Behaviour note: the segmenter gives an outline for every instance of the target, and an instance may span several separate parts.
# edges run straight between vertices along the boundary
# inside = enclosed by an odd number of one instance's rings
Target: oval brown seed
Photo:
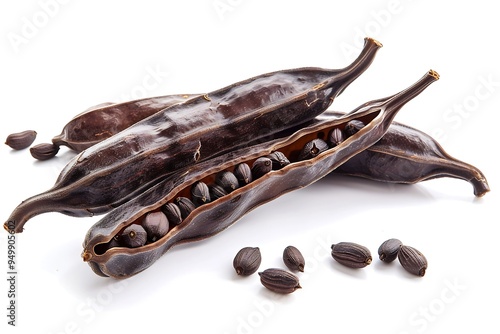
[[[208,186],[203,182],[199,181],[194,184],[191,189],[192,201],[196,206],[199,206],[210,202],[211,200]]]
[[[213,184],[209,186],[209,188],[210,196],[212,200],[213,201],[224,196],[228,195],[228,193],[220,186],[216,184]]]
[[[328,145],[324,140],[317,138],[305,144],[299,155],[299,160],[303,160],[310,159],[315,157],[321,153],[327,150],[329,147]]]
[[[8,135],[6,139],[5,144],[15,150],[20,150],[25,149],[31,145],[34,141],[36,139],[36,135],[37,135],[36,131],[30,130],[19,132]]]
[[[345,139],[343,132],[338,128],[335,128],[331,131],[330,131],[328,139],[328,144],[332,147],[334,147],[338,145],[344,141]]]
[[[169,225],[179,225],[182,221],[182,217],[181,212],[178,206],[174,203],[168,203],[161,207],[162,212],[166,215],[168,222],[169,220]]]
[[[427,260],[423,254],[415,248],[408,246],[403,245],[399,250],[398,255],[399,261],[404,269],[410,273],[422,277],[425,275],[426,271],[428,265]]]
[[[398,252],[401,246],[402,246],[402,242],[398,239],[392,238],[383,242],[378,249],[378,251],[379,259],[384,262],[389,263],[393,261],[397,258]]]
[[[334,259],[338,262],[348,267],[353,268],[362,268],[368,265],[372,262],[371,252],[365,247],[361,245],[351,242],[339,242],[341,243],[331,245],[332,250],[331,254]]]
[[[57,155],[57,154],[59,150],[59,146],[49,143],[41,143],[30,148],[30,152],[33,158],[37,159],[42,161],[50,159]]]
[[[240,186],[243,186],[253,181],[251,170],[248,164],[244,163],[241,163],[236,166],[235,165],[234,174],[238,180]]]
[[[293,270],[303,272],[304,270],[305,264],[305,260],[302,254],[301,253],[296,247],[292,246],[289,246],[284,249],[283,256],[283,260],[286,266],[291,270]]]
[[[261,263],[261,255],[260,251],[258,247],[244,247],[238,252],[233,260],[233,266],[237,274],[243,276],[249,276],[257,271]]]
[[[177,197],[175,201],[179,208],[181,215],[182,219],[185,219],[196,207],[193,202],[189,199],[185,197]]]
[[[289,159],[281,152],[280,151],[277,151],[273,152],[267,156],[266,157],[270,159],[272,163],[272,169],[274,170],[278,170],[284,167],[290,163]]]
[[[261,177],[272,170],[272,162],[269,158],[263,157],[262,157],[255,160],[252,166],[252,175],[253,179],[257,179]]]
[[[147,238],[147,234],[144,228],[140,225],[136,224],[132,224],[123,230],[122,234],[118,237],[121,244],[128,247],[133,248],[139,247],[145,245]]]
[[[272,269],[267,269],[262,272],[259,272],[261,282],[263,286],[272,291],[282,294],[286,294],[291,293],[300,288],[299,278],[295,275],[291,273],[284,270],[275,268],[270,268]]]
[[[227,171],[222,171],[216,175],[215,182],[215,183],[221,187],[228,193],[232,192],[233,191],[239,187],[239,182],[235,175],[231,172]]]
[[[149,240],[153,242],[157,241],[165,235],[166,235],[169,229],[169,222],[165,214],[159,210],[155,212],[151,212],[145,215],[142,222],[142,225],[146,232]]]
[[[347,137],[349,137],[355,134],[356,133],[366,125],[361,121],[357,120],[350,120],[345,126],[344,130]]]

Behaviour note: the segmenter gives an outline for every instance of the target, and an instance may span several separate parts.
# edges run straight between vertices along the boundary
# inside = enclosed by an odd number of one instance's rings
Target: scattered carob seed
[[[365,247],[361,245],[351,242],[342,242],[335,244],[333,244],[331,248],[332,250],[331,254],[334,259],[341,264],[351,268],[361,268],[365,267],[371,263],[372,259],[370,251]]]
[[[28,148],[34,141],[36,138],[37,133],[33,130],[28,130],[16,133],[15,133],[8,135],[6,139],[5,144],[15,150],[20,150]]]
[[[293,292],[301,287],[299,283],[299,278],[295,275],[287,271],[280,269],[275,268],[271,268],[263,271],[264,272],[259,272],[261,284],[268,289],[277,293],[284,294],[288,294]]]
[[[303,272],[304,270],[305,265],[305,261],[303,256],[299,250],[295,247],[293,246],[289,246],[284,249],[283,256],[283,260],[285,264],[290,270]]]
[[[260,251],[258,247],[244,247],[237,253],[233,261],[233,266],[237,274],[243,276],[249,276],[257,271],[261,263],[261,255]]]
[[[33,158],[34,158],[38,160],[43,161],[50,159],[57,155],[59,151],[59,146],[55,145],[51,143],[41,143],[30,148],[30,152]]]
[[[400,263],[405,270],[414,275],[422,277],[425,275],[426,271],[428,265],[427,260],[423,254],[415,248],[408,246],[403,245],[399,250],[398,254],[398,258]]]
[[[393,261],[397,258],[399,250],[402,245],[402,243],[399,239],[393,238],[392,238],[383,242],[378,249],[378,251],[379,259],[384,262],[389,263]]]

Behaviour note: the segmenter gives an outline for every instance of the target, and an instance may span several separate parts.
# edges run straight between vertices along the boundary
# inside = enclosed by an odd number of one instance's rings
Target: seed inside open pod
[[[239,182],[235,175],[231,172],[227,171],[223,171],[216,174],[215,183],[221,187],[228,193],[232,192],[233,191],[239,187]]]
[[[147,234],[144,228],[140,225],[136,224],[132,224],[123,230],[119,237],[119,242],[127,247],[134,248],[139,247],[145,245],[147,238]]]
[[[210,202],[211,200],[208,185],[207,187],[206,183],[199,181],[201,182],[196,182],[192,187],[191,189],[192,201],[196,206],[199,206]]]
[[[253,181],[251,169],[248,164],[244,163],[239,163],[241,164],[236,165],[234,169],[234,174],[238,180],[240,186],[243,186]]]
[[[172,226],[179,225],[182,221],[182,217],[181,212],[178,206],[174,203],[171,203],[171,202],[166,204],[161,208],[162,212],[166,215],[168,222],[169,220],[169,225],[174,225]]]
[[[300,160],[304,160],[313,158],[317,156],[321,153],[329,149],[328,145],[324,140],[317,138],[305,144],[304,147],[300,153],[298,159]]]
[[[213,184],[209,186],[209,188],[210,196],[212,200],[213,201],[224,196],[228,195],[228,193],[220,186],[216,184]]]
[[[175,201],[179,208],[181,215],[182,219],[185,219],[196,207],[193,202],[189,199],[185,197],[177,197]]]
[[[159,210],[155,212],[151,212],[145,215],[142,222],[142,225],[146,232],[149,240],[153,242],[163,237],[168,232],[169,228],[169,223],[167,218],[165,214]]]
[[[271,159],[265,157],[261,157],[257,159],[253,162],[252,169],[252,175],[253,179],[258,179],[272,170],[272,163]]]
[[[335,128],[331,131],[330,132],[328,138],[328,144],[332,147],[334,147],[338,145],[344,141],[345,139],[345,137],[342,131],[338,128]]]
[[[274,170],[278,170],[284,167],[290,163],[289,159],[283,153],[279,151],[274,151],[276,152],[273,152],[267,156],[266,157],[270,159],[272,163],[272,169]]]
[[[357,120],[350,120],[346,125],[344,129],[345,133],[347,137],[354,135],[356,133],[366,125],[361,121]]]

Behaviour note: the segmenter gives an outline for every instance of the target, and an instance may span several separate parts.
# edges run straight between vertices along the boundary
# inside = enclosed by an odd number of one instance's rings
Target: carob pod
[[[384,100],[386,102],[366,103],[352,112],[341,117],[328,120],[302,128],[290,136],[234,151],[198,164],[171,176],[105,216],[90,229],[85,237],[82,257],[98,275],[120,278],[128,277],[143,271],[175,245],[205,239],[226,229],[251,210],[288,192],[302,188],[322,178],[351,157],[377,142],[388,129],[394,117],[404,104],[417,95],[438,78],[438,74],[431,70],[420,80],[409,88]],[[161,209],[165,204],[190,194],[192,186],[199,181],[210,183],[218,173],[225,170],[232,171],[240,163],[251,164],[260,157],[266,156],[275,151],[280,151],[290,160],[290,164],[277,171],[272,171],[222,197],[194,209],[179,225],[172,227],[164,237],[153,243],[133,249],[124,247],[110,248],[107,244],[127,226],[138,221],[146,214]],[[355,135],[348,138],[340,144],[308,160],[297,160],[298,156],[304,145],[321,134],[327,133],[336,127],[343,128],[351,119],[361,119],[366,125]]]
[[[317,68],[305,68],[286,70],[260,75],[162,110],[107,139],[83,151],[68,163],[61,173],[52,189],[23,201],[14,211],[4,225],[5,230],[13,226],[12,232],[22,232],[25,221],[38,214],[55,211],[74,216],[90,216],[107,212],[131,199],[178,170],[247,145],[250,141],[265,137],[310,120],[327,109],[335,98],[351,83],[368,68],[381,44],[374,40],[367,38],[363,49],[357,59],[344,69],[336,70]]]
[[[80,152],[124,130],[134,124],[150,116],[159,111],[197,96],[199,94],[180,94],[146,98],[118,103],[105,102],[89,108],[85,111],[77,115],[66,124],[59,135],[53,137],[52,142],[55,147],[65,146],[77,152]]]
[[[387,133],[375,144],[351,158],[334,171],[334,173],[360,177],[383,182],[394,183],[413,184],[427,180],[444,177],[450,177],[465,180],[473,186],[474,195],[480,197],[486,194],[490,189],[484,174],[476,167],[461,161],[447,154],[437,141],[427,134],[409,126],[393,122]],[[327,118],[333,116],[341,118],[342,113],[334,112],[328,112],[323,115]]]

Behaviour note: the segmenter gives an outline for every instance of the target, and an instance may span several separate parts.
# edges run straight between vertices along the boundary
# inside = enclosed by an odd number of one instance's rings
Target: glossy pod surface
[[[27,199],[18,206],[4,225],[6,229],[13,226],[13,232],[21,232],[26,221],[37,214],[54,211],[74,216],[86,216],[104,213],[136,196],[168,175],[180,169],[247,145],[250,141],[265,137],[310,120],[327,109],[333,100],[337,96],[369,66],[381,44],[371,39],[366,39],[365,46],[358,58],[346,68],[339,70],[330,70],[318,68],[303,68],[269,73],[243,81],[205,95],[196,97],[161,111],[141,121],[80,153],[64,168],[52,189]]]
[[[237,150],[191,167],[168,178],[127,203],[111,212],[89,230],[85,239],[82,257],[98,275],[122,278],[136,274],[150,266],[171,247],[177,244],[204,239],[222,231],[231,225],[249,211],[290,191],[304,187],[326,175],[354,155],[372,145],[384,135],[396,114],[404,104],[417,95],[438,78],[437,73],[431,71],[418,82],[408,89],[386,99],[364,104],[356,110],[337,119],[327,120],[299,130],[288,137]],[[163,237],[157,241],[138,248],[110,247],[109,242],[124,229],[149,212],[155,211],[176,198],[189,193],[192,185],[200,181],[211,183],[217,174],[225,170],[232,171],[239,163],[251,163],[260,157],[268,155],[275,151],[280,151],[288,157],[290,164],[278,170],[273,170],[259,178],[214,201],[197,207],[178,225],[174,227]],[[319,137],[323,137],[334,128],[343,128],[347,122],[354,119],[362,120],[366,126],[337,146],[329,149],[313,158],[305,160],[297,159],[304,145]]]

